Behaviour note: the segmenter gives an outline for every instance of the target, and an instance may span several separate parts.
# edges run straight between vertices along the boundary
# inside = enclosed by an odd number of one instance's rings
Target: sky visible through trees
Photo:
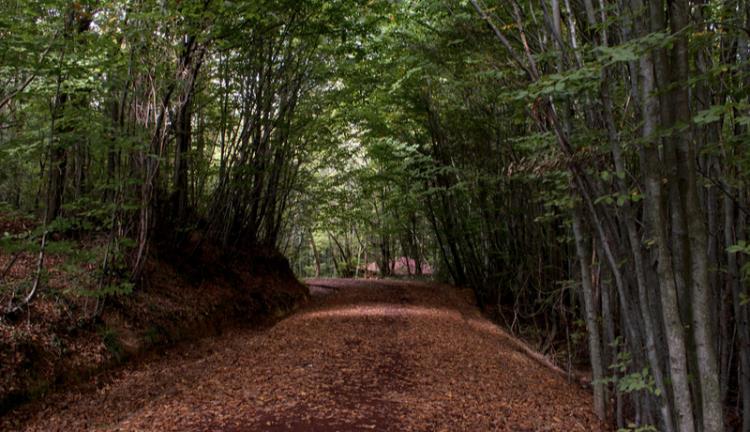
[[[29,281],[0,287],[3,315],[16,314],[34,301],[45,282],[47,249],[65,248],[70,238],[94,238],[81,255],[97,269],[87,280],[86,294],[96,298],[95,314],[108,296],[129,295],[144,282],[147,259],[161,246],[200,240],[225,247],[283,252],[298,276],[407,276],[439,279],[472,289],[484,311],[568,368],[590,368],[596,414],[622,429],[676,432],[750,430],[750,303],[747,229],[750,140],[750,5],[747,0],[303,0],[147,0],[129,1],[7,0],[0,14],[0,212],[36,222],[25,235],[0,233],[0,245],[11,269],[20,253],[34,254]]]

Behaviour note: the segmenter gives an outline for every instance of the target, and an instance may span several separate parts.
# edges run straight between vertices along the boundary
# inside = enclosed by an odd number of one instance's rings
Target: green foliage
[[[737,244],[732,245],[727,248],[727,252],[733,254],[737,254],[746,256],[750,256],[750,243],[744,240],[740,240]],[[750,277],[750,262],[743,265],[740,269],[740,271],[744,280],[748,280]],[[748,304],[750,300],[748,300],[748,294],[743,292],[739,295],[741,295],[741,304],[744,305]]]
[[[598,87],[597,79],[600,72],[600,66],[592,65],[584,68],[577,69],[564,73],[557,73],[544,76],[539,80],[526,88],[515,93],[514,97],[521,100],[533,101],[540,97],[551,96],[559,98],[578,95],[585,92],[594,92]]]
[[[80,289],[76,292],[85,297],[102,298],[109,296],[126,295],[133,292],[134,284],[128,281],[116,281],[116,282],[102,286],[101,289],[91,290]]]
[[[742,240],[736,244],[728,247],[727,252],[734,254],[739,254],[750,255],[750,244],[746,241]]]
[[[657,396],[660,396],[660,391],[656,387],[653,377],[649,373],[648,368],[644,368],[643,370],[631,373],[620,377],[617,382],[617,390],[626,393],[641,391],[646,391]]]
[[[98,331],[104,345],[112,356],[117,362],[123,360],[124,350],[120,341],[119,336],[116,330],[110,327],[101,326]]]
[[[616,360],[613,364],[609,366],[609,368],[617,371],[623,373],[627,371],[632,361],[632,355],[627,351],[619,351],[617,355]]]
[[[617,375],[604,378],[597,383],[608,384],[613,383],[616,387],[617,391],[628,394],[636,392],[645,391],[656,396],[661,396],[661,391],[656,386],[654,379],[647,367],[639,371],[629,372],[632,366],[633,360],[632,355],[627,351],[619,351],[614,363],[609,366],[610,369],[616,371]],[[621,340],[614,341],[614,347],[621,345]]]

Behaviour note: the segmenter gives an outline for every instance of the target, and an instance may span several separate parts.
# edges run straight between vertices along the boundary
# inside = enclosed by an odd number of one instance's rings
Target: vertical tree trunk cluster
[[[31,168],[25,179],[40,191],[33,206],[18,201],[18,208],[40,212],[48,225],[67,234],[84,229],[113,231],[116,239],[131,238],[135,244],[116,254],[127,256],[132,279],[141,278],[154,240],[175,245],[188,239],[187,233],[195,229],[224,245],[273,250],[279,245],[291,197],[299,188],[301,161],[310,157],[312,144],[305,135],[321,91],[320,84],[330,76],[325,66],[336,52],[327,45],[350,30],[350,1],[335,6],[313,3],[291,8],[283,2],[267,1],[245,4],[207,0],[190,0],[178,2],[68,2],[62,10],[57,2],[25,8],[21,2],[9,2],[2,11],[16,27],[2,34],[13,41],[1,44],[3,63],[15,52],[27,53],[29,44],[49,44],[41,55],[35,53],[13,62],[15,69],[0,72],[0,130],[12,129],[15,139],[0,138],[0,143],[16,154],[25,152],[40,159],[40,167],[14,157],[1,160],[4,165]],[[7,124],[9,110],[21,111],[24,117]],[[20,196],[32,187],[19,184],[14,193]],[[6,93],[7,83],[13,83],[16,90]]]
[[[630,363],[626,370],[644,370],[638,377],[646,391],[633,391],[632,376],[618,378],[617,389],[630,391],[631,408],[640,424],[652,424],[666,431],[722,431],[725,426],[725,407],[732,402],[731,392],[742,405],[743,430],[750,428],[750,413],[747,409],[747,310],[735,292],[747,283],[736,261],[746,255],[739,238],[745,234],[745,210],[738,206],[747,196],[739,153],[746,150],[738,120],[747,115],[746,94],[739,88],[746,79],[747,34],[732,31],[729,16],[739,11],[739,22],[747,23],[747,4],[678,1],[565,2],[564,9],[558,1],[495,6],[491,15],[488,5],[472,0],[472,5],[500,43],[500,50],[526,74],[526,95],[534,101],[531,109],[537,130],[551,133],[566,164],[577,209],[572,215],[594,384],[595,406],[599,416],[622,412],[621,400],[609,411],[604,378],[608,368],[602,347],[613,343],[614,334],[604,329],[611,320],[624,339]],[[620,299],[615,310],[602,303],[604,296],[592,289],[592,261],[602,260],[613,280],[611,298]],[[592,258],[587,235],[602,254]],[[709,79],[713,72],[727,80],[722,86]],[[597,160],[586,160],[583,155],[595,148]],[[557,56],[541,61],[544,50],[552,50]],[[596,84],[580,81],[598,73]],[[618,426],[624,427],[624,419],[617,414]],[[713,110],[719,115],[705,118]]]

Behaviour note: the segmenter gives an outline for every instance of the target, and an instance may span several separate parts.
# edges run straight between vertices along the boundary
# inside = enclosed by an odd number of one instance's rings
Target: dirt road
[[[53,395],[7,415],[0,423],[1,430],[66,431],[102,430],[121,431],[453,431],[598,431],[588,392],[534,360],[501,330],[483,318],[460,291],[427,283],[319,280],[312,282],[313,301],[298,312],[265,330],[237,329],[218,337],[181,345],[98,378],[95,383]]]

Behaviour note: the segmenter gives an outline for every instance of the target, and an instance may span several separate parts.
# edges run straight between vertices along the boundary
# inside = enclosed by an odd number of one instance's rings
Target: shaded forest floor
[[[5,431],[2,418],[5,411],[21,403],[39,398],[59,387],[67,387],[140,356],[175,343],[220,334],[228,328],[254,326],[277,320],[305,302],[308,296],[307,288],[297,281],[284,257],[272,251],[224,250],[194,234],[177,246],[159,248],[149,255],[143,282],[132,293],[100,297],[105,305],[98,314],[92,314],[98,300],[85,293],[95,291],[101,239],[94,234],[71,239],[52,239],[45,255],[43,281],[34,300],[17,314],[3,315],[13,289],[23,293],[34,277],[37,251],[20,249],[17,254],[11,251],[24,241],[12,236],[22,236],[36,228],[33,220],[7,216],[0,211],[0,365],[0,430]]]
[[[188,431],[343,431],[374,430],[413,431],[589,431],[602,429],[592,413],[590,393],[529,356],[520,343],[481,316],[466,292],[435,284],[412,282],[309,280],[312,301],[298,312],[267,329],[233,329],[218,337],[186,343],[100,376],[83,385],[24,406],[0,419],[0,429],[39,431],[105,430]]]

